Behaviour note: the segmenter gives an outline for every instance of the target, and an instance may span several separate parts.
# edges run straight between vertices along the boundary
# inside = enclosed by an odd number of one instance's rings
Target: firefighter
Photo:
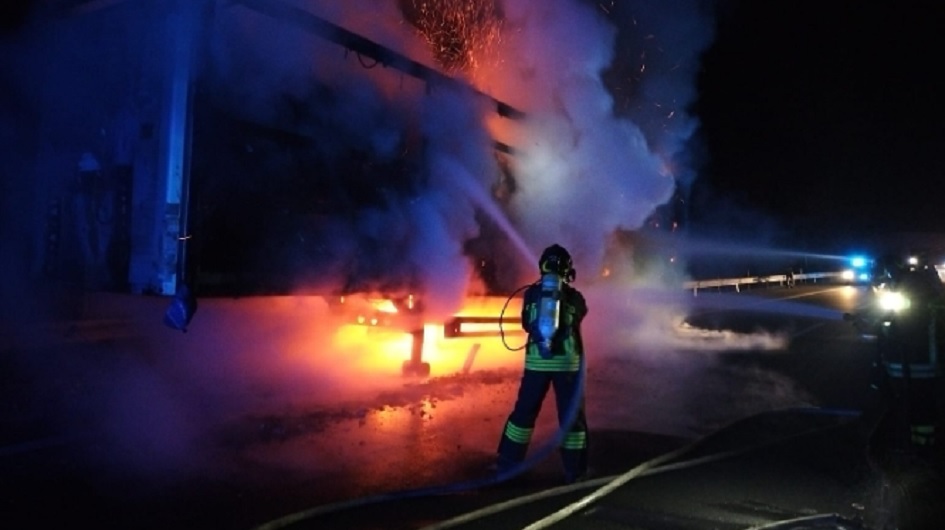
[[[515,406],[505,425],[498,448],[497,466],[500,473],[509,470],[524,460],[542,404],[550,386],[554,388],[559,427],[564,434],[560,447],[566,482],[571,484],[586,477],[588,440],[583,391],[583,375],[584,351],[581,333],[581,324],[588,311],[586,302],[581,292],[571,286],[576,274],[568,250],[556,244],[544,249],[538,263],[541,280],[529,286],[523,295],[522,326],[528,334],[525,350],[524,369]]]
[[[881,361],[887,384],[885,390],[893,406],[893,413],[901,426],[899,440],[909,440],[904,444],[907,450],[916,453],[932,453],[936,442],[936,428],[941,412],[940,394],[943,375],[939,351],[945,336],[945,288],[934,267],[923,263],[913,263],[894,274],[893,288],[909,302],[890,321],[885,330],[886,347],[881,351]]]

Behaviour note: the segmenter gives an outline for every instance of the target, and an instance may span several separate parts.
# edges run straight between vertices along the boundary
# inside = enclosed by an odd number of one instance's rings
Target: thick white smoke
[[[501,120],[483,95],[428,85],[399,70],[379,65],[286,20],[278,20],[239,3],[219,10],[211,36],[209,68],[229,91],[241,112],[260,120],[284,121],[286,95],[305,102],[320,119],[336,128],[332,138],[318,138],[321,152],[357,145],[371,150],[379,160],[397,156],[389,150],[405,145],[417,126],[423,135],[424,165],[414,194],[389,198],[380,208],[363,210],[352,223],[341,222],[328,244],[337,264],[385,260],[386,275],[419,278],[425,298],[444,312],[453,309],[449,300],[465,290],[455,282],[469,282],[473,274],[462,248],[479,234],[477,212],[484,212],[514,240],[522,239],[515,252],[527,271],[539,250],[555,242],[567,246],[590,278],[601,269],[605,248],[615,230],[637,230],[656,209],[670,200],[686,170],[676,156],[695,125],[685,109],[692,98],[698,54],[708,43],[708,19],[695,2],[673,8],[673,17],[659,17],[644,5],[623,4],[609,14],[596,4],[577,0],[528,1],[506,0],[497,3],[501,30],[492,61],[457,75],[475,88],[526,113],[522,120]],[[412,60],[443,71],[414,26],[404,20],[403,2],[374,0],[343,3],[311,0],[291,5],[372,40]],[[631,111],[618,115],[612,87],[605,84],[604,73],[618,62],[627,60],[628,35],[644,34],[656,66],[616,88],[634,92]],[[508,158],[514,186],[498,209],[490,193],[500,176],[491,138],[510,144],[515,154]],[[319,102],[311,91],[313,84],[323,84],[344,97]],[[381,248],[374,256],[363,256],[361,241]],[[639,114],[645,130],[627,115]],[[639,19],[653,27],[633,25]]]
[[[588,270],[599,270],[607,239],[615,229],[637,230],[656,207],[669,200],[675,185],[671,175],[662,172],[661,161],[650,149],[641,131],[634,123],[615,117],[613,99],[600,77],[613,59],[616,31],[593,5],[567,1],[540,2],[509,1],[505,3],[507,22],[499,86],[494,86],[499,98],[508,97],[528,113],[514,167],[519,188],[511,203],[516,217],[528,239],[539,245],[557,242],[566,246]]]

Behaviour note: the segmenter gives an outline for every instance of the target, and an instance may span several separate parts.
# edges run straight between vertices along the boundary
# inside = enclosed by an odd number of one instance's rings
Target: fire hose
[[[530,469],[548,457],[550,453],[560,446],[570,427],[575,420],[581,405],[586,376],[586,356],[581,354],[578,374],[577,389],[573,398],[566,411],[565,421],[559,426],[554,436],[523,461],[488,477],[442,485],[411,489],[369,496],[315,507],[290,514],[257,526],[254,530],[274,530],[284,528],[311,518],[363,506],[412,498],[452,494],[476,489],[508,481]],[[502,318],[510,300],[518,293],[532,284],[528,284],[518,289],[509,296],[500,316],[500,331]],[[503,333],[502,340],[507,349],[515,351],[525,347],[512,348],[507,345]]]
[[[445,530],[533,502],[585,489],[595,489],[582,498],[528,525],[524,530],[544,530],[565,519],[603,498],[632,480],[642,477],[670,471],[688,468],[732,458],[814,434],[841,428],[841,424],[817,427],[786,436],[751,444],[745,447],[714,453],[686,460],[680,460],[723,432],[726,428],[697,439],[685,446],[646,461],[619,475],[609,476],[545,490],[499,503],[421,528],[421,530]],[[797,411],[834,416],[859,416],[859,411],[823,409],[788,409],[779,412],[792,412]],[[809,522],[835,522],[842,519],[844,523],[850,522],[835,514],[818,514],[803,519]],[[795,519],[750,528],[746,530],[773,530],[788,527],[787,523],[793,523],[801,520]],[[727,427],[731,428],[751,418],[737,420]]]

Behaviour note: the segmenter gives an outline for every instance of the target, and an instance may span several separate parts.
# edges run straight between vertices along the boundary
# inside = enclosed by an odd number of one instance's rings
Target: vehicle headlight
[[[841,275],[841,279],[845,281],[853,281],[855,278],[855,272],[851,269],[847,269],[842,271]]]
[[[886,291],[880,293],[878,301],[881,308],[888,311],[898,312],[907,309],[910,305],[910,301],[905,296],[898,292]]]

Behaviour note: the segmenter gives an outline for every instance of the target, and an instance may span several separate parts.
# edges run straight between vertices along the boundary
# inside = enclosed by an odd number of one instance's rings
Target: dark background
[[[718,4],[716,37],[704,57],[698,81],[699,96],[692,110],[702,124],[696,138],[703,166],[693,188],[694,221],[719,216],[719,201],[728,201],[774,219],[776,224],[802,237],[809,230],[830,231],[840,237],[862,237],[891,232],[935,232],[942,229],[940,181],[945,173],[945,109],[941,101],[945,88],[941,70],[945,60],[945,5],[939,2],[771,1],[723,1]]]

